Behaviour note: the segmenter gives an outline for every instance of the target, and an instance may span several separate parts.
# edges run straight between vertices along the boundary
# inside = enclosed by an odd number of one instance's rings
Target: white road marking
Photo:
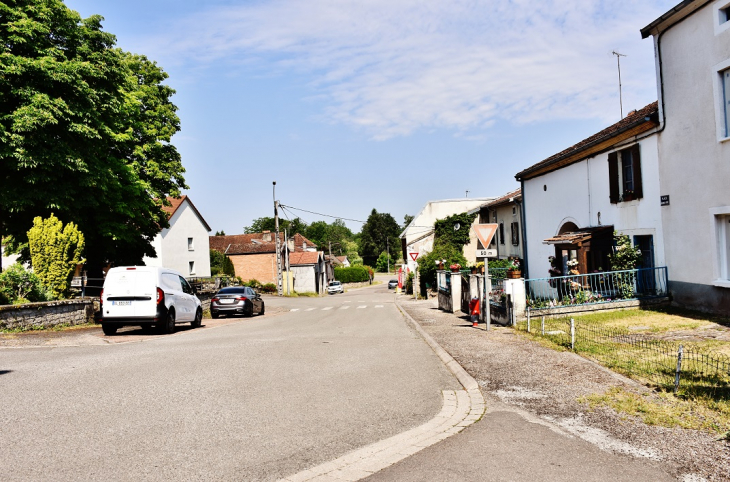
[[[348,301],[343,301],[343,303],[349,303],[353,302],[350,300]]]
[[[358,306],[357,309],[363,309],[368,307],[365,305],[360,305],[362,306]]]
[[[292,312],[300,311],[299,310],[298,308],[297,308],[289,310]]]
[[[325,311],[330,310],[334,307],[326,307],[321,309],[323,310],[321,311]]]
[[[338,309],[345,310],[350,308],[350,306],[342,306]]]
[[[303,311],[307,311],[307,312],[315,310],[317,308],[309,308]]]
[[[375,308],[383,308],[383,305],[376,305]]]

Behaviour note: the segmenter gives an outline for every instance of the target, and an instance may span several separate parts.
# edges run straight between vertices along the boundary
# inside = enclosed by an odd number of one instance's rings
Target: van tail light
[[[100,297],[99,301],[101,305],[103,302],[103,292],[104,294],[103,288],[100,293]]]
[[[157,290],[157,294],[156,303],[159,304],[163,302],[164,300],[164,293],[162,289],[158,287]]]

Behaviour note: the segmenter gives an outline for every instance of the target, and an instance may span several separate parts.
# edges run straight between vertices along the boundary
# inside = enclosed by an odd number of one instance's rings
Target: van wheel
[[[259,315],[264,315],[265,313],[265,306],[263,300],[261,304],[261,309],[259,313]]]
[[[160,333],[165,334],[170,334],[174,333],[175,329],[175,312],[171,308],[168,312],[166,319],[158,326]]]
[[[106,324],[102,324],[102,328],[103,332],[106,336],[110,336],[116,334],[118,327],[114,325]]]
[[[148,324],[143,324],[145,325],[141,325],[140,327],[143,333],[149,333],[154,330],[153,329],[152,325]]]
[[[202,315],[203,317],[202,311],[199,307],[196,313],[195,318],[191,323],[191,327],[193,328],[197,328],[201,326],[202,322]]]

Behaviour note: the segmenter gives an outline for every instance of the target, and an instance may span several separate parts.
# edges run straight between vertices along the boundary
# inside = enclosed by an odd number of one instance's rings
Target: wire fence
[[[706,397],[730,403],[730,357],[710,350],[700,345],[655,339],[645,334],[633,333],[628,329],[608,327],[592,322],[576,321],[572,318],[528,318],[524,321],[517,322],[517,329],[529,332],[533,336],[544,337],[558,345],[566,347],[611,369],[665,390],[692,397]]]

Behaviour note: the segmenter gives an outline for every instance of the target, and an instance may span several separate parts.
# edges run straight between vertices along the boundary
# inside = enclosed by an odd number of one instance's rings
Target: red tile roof
[[[289,263],[291,266],[300,265],[312,265],[317,264],[320,258],[324,253],[321,251],[309,251],[307,252],[291,252],[289,255]]]
[[[225,254],[233,255],[240,254],[276,253],[275,233],[253,233],[249,234],[214,236],[210,236],[209,239],[210,248]],[[295,244],[293,252],[302,252],[305,241],[308,247],[316,248],[316,245],[300,234],[297,234],[291,238]],[[284,249],[284,234],[279,232],[279,238],[281,243],[281,249]],[[268,234],[269,241],[263,239],[266,234]]]
[[[658,125],[658,102],[654,102],[639,110],[629,113],[625,118],[594,135],[583,140],[573,146],[542,161],[522,171],[515,175],[517,180],[529,179],[553,171],[570,164],[581,161],[587,157],[609,149],[616,143],[622,140],[620,134],[633,135],[647,131]]]
[[[495,207],[504,204],[508,204],[512,198],[521,199],[521,188],[519,188],[506,194],[490,202],[483,207]]]
[[[184,195],[180,197],[172,197],[168,196],[166,199],[171,203],[171,206],[162,206],[163,211],[168,214],[168,220],[171,218],[183,203],[186,199],[190,206],[196,214],[200,219],[205,227],[207,231],[212,231],[210,227],[187,195]]]

